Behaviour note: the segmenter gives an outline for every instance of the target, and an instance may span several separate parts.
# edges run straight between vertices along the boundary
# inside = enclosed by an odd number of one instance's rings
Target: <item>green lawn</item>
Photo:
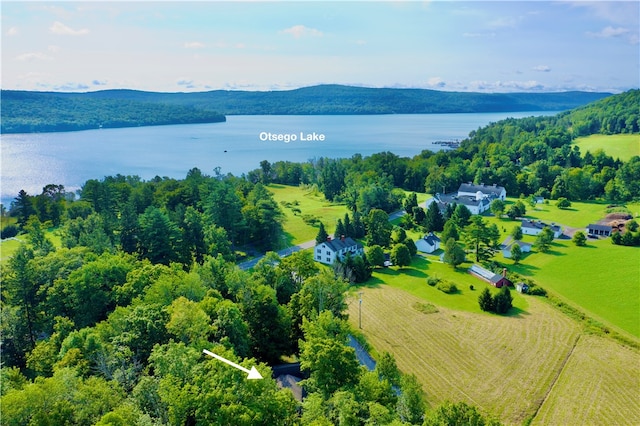
[[[631,157],[640,155],[640,134],[629,134],[603,135],[597,134],[578,138],[573,142],[579,146],[580,150],[583,154],[589,151],[594,152],[598,149],[602,149],[606,154],[624,161],[628,161]]]
[[[556,240],[549,253],[531,253],[518,265],[512,265],[510,269],[531,278],[540,285],[552,291],[561,297],[578,305],[590,315],[606,324],[619,328],[635,336],[640,338],[640,248],[632,247],[616,246],[608,239],[588,240],[587,247],[577,247],[569,240]],[[496,259],[508,264],[513,262],[503,259],[500,254]]]
[[[454,270],[451,266],[439,262],[438,256],[423,256],[419,255],[414,258],[410,267],[402,268],[379,268],[375,270],[371,279],[365,285],[369,287],[374,287],[384,284],[406,291],[415,296],[419,297],[436,305],[452,309],[473,312],[481,312],[478,305],[478,296],[483,287],[488,287],[497,292],[487,283],[471,275],[467,271],[471,264],[470,262],[465,263]],[[427,277],[435,277],[455,283],[459,291],[455,294],[447,294],[427,284]],[[528,305],[526,299],[513,290],[511,293],[514,298],[515,314],[526,310]],[[470,290],[470,286],[474,286],[474,290]]]
[[[344,204],[329,203],[319,191],[318,193],[299,187],[273,184],[268,186],[268,190],[273,194],[280,207],[285,214],[286,218],[284,225],[287,245],[297,244],[315,239],[318,232],[318,227],[306,224],[301,217],[304,215],[312,215],[322,221],[328,233],[332,235],[335,230],[335,226],[338,218],[343,219],[345,214],[348,210]],[[293,207],[298,208],[302,213],[294,214]],[[291,207],[284,206],[281,202],[291,203]]]

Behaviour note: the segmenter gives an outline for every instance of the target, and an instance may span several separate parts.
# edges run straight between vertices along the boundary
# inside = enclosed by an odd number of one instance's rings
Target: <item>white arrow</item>
[[[250,370],[220,356],[205,349],[203,349],[203,353],[204,353],[225,363],[231,366],[248,373],[247,379],[261,379],[263,378],[257,369],[253,366]]]

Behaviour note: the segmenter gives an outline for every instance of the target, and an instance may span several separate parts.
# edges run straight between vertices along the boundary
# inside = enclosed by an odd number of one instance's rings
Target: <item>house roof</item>
[[[423,237],[423,238],[429,245],[434,246],[441,241],[439,237],[438,237],[432,233],[429,233],[429,234]]]
[[[503,191],[505,191],[504,187],[498,186],[494,184],[492,185],[488,185],[482,184],[478,185],[470,183],[462,183],[459,188],[457,192],[471,193],[475,193],[479,191],[485,194],[491,194],[497,197],[501,195]]]
[[[589,224],[587,228],[592,230],[603,231],[612,231],[612,226],[608,225],[594,224]]]
[[[453,203],[462,204],[466,206],[488,206],[494,197],[492,196],[488,198],[483,198],[479,200],[474,196],[470,196],[466,195],[460,196],[454,193],[450,194],[437,194],[438,200],[442,203],[446,204]]]
[[[325,241],[317,245],[325,244],[331,251],[336,252],[346,248],[356,247],[356,249],[364,247],[362,245],[354,240],[350,237],[345,237],[347,238],[341,239],[337,238],[330,240]]]
[[[543,222],[538,221],[526,220],[522,220],[522,222],[521,226],[524,228],[539,229],[543,229],[548,226],[549,227],[550,227],[552,231],[556,232],[561,230],[560,226],[552,224],[553,225],[549,225]]]
[[[532,246],[532,244],[521,241],[513,241],[507,245],[506,248],[506,249],[511,250],[512,247],[517,244],[519,246],[522,248],[529,247],[527,248],[531,248]]]

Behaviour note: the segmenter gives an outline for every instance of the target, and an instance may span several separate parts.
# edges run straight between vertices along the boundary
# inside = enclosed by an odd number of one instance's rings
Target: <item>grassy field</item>
[[[495,256],[495,260],[510,265],[510,269],[531,278],[540,285],[577,306],[595,319],[624,333],[628,333],[636,337],[640,337],[640,265],[640,248],[614,246],[608,238],[596,240],[588,239],[586,247],[577,247],[568,239],[559,239],[554,242],[551,251],[545,254],[534,251],[526,255],[519,265],[513,265],[513,261],[505,259],[500,252]],[[571,209],[559,209],[553,205],[537,205],[534,209],[527,207],[527,217],[544,221],[548,223],[554,222],[566,226],[583,229],[587,225],[605,217],[607,204],[594,202],[585,203],[575,202]],[[519,222],[503,218],[489,216],[485,219],[490,223],[496,223],[503,234],[504,239]],[[625,206],[635,217],[640,210],[639,203],[630,203]],[[535,237],[526,235],[522,241],[534,243]]]
[[[332,235],[335,230],[335,226],[338,218],[343,219],[346,212],[348,211],[345,205],[332,203],[328,202],[320,192],[315,193],[300,187],[271,184],[267,187],[272,194],[285,214],[286,220],[284,227],[286,231],[287,241],[287,245],[297,244],[315,239],[318,232],[318,227],[306,224],[301,216],[305,215],[311,215],[322,221],[328,233]],[[300,213],[294,214],[292,207],[299,209]],[[286,207],[283,203],[290,203],[291,207]]]
[[[548,397],[542,406],[531,425],[565,425],[574,424],[589,425],[640,424],[640,403],[638,397],[640,393],[640,358],[638,352],[622,347],[608,339],[596,336],[582,335]]]
[[[386,284],[395,288],[403,290],[413,295],[450,309],[463,310],[478,313],[482,312],[479,308],[477,300],[480,290],[487,285],[483,282],[466,272],[471,263],[467,262],[460,266],[455,270],[448,265],[441,263],[436,256],[416,256],[410,267],[400,269],[394,268],[380,268],[375,270],[373,276],[367,283],[368,287],[376,287]],[[455,283],[459,291],[454,294],[446,294],[436,288],[427,284],[427,277],[435,277],[448,280]],[[513,291],[514,303],[515,308],[514,315],[527,311],[527,299]],[[474,286],[474,290],[470,290],[470,286]]]
[[[636,134],[601,135],[591,135],[587,137],[581,137],[576,139],[574,143],[579,146],[581,152],[584,153],[588,151],[594,152],[598,149],[602,149],[606,154],[624,161],[628,161],[631,157],[640,155],[640,135]]]
[[[581,334],[578,324],[541,299],[529,296],[526,311],[509,317],[454,310],[440,306],[435,300],[418,297],[404,290],[386,285],[372,287],[362,288],[362,331],[376,352],[388,351],[394,354],[402,371],[416,374],[426,393],[429,404],[434,407],[446,400],[463,401],[476,405],[483,411],[498,416],[505,424],[521,424],[535,415],[533,424],[640,424],[640,409],[636,398],[640,389],[640,354],[609,339]],[[356,328],[359,307],[355,293],[349,304],[350,321]],[[438,312],[424,314],[418,309],[426,303],[434,303]]]
[[[569,240],[557,240],[553,243],[551,252],[545,253],[532,253],[519,265],[513,265],[510,269],[529,277],[542,286],[552,291],[566,300],[578,305],[590,316],[606,324],[640,338],[640,247],[614,246],[608,238],[599,240],[588,240],[587,247],[577,247]]]

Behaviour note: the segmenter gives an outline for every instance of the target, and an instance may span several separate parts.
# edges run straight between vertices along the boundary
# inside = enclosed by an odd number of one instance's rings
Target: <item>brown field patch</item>
[[[508,317],[451,310],[437,306],[438,312],[426,315],[413,308],[414,304],[426,302],[404,291],[383,285],[377,288],[363,288],[362,322],[363,332],[377,352],[389,351],[393,353],[401,370],[416,375],[422,384],[429,404],[434,407],[446,400],[468,402],[497,417],[506,424],[521,424],[534,415],[544,401],[566,362],[580,334],[579,325],[543,301],[535,298],[528,298],[529,306],[527,312]],[[352,325],[358,326],[358,304],[355,300],[348,306]]]
[[[540,409],[531,425],[640,425],[640,355],[637,351],[622,346],[610,339],[586,335],[581,337],[566,365],[548,397]]]

